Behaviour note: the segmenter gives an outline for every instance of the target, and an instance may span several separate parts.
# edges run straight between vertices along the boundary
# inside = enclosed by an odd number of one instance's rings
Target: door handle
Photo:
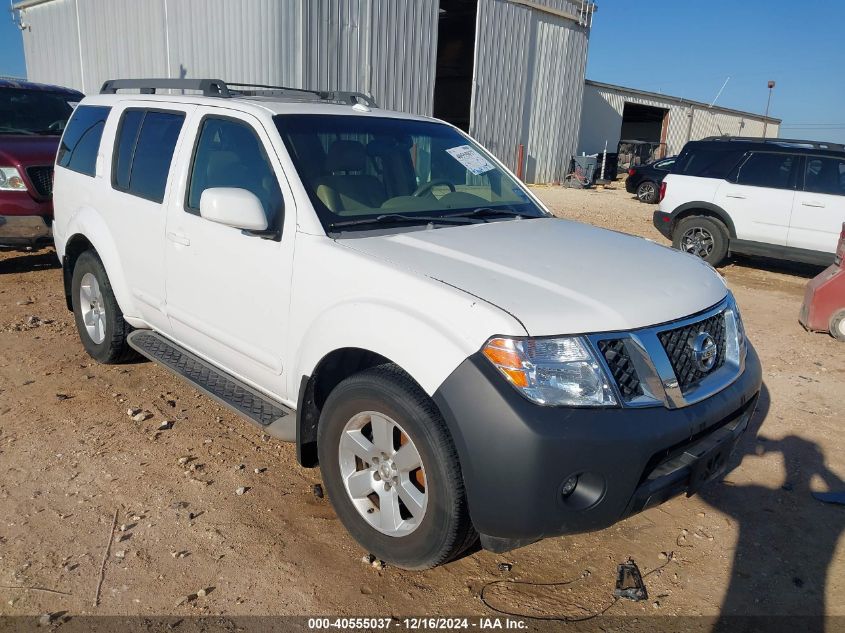
[[[167,237],[170,241],[180,245],[189,246],[190,244],[190,240],[187,236],[173,232],[168,232]]]
[[[726,197],[730,198],[741,199],[746,199],[746,196],[739,194],[728,193],[727,192]]]
[[[825,208],[826,205],[823,203],[815,201],[806,201],[801,203],[803,207],[804,206],[818,208]]]

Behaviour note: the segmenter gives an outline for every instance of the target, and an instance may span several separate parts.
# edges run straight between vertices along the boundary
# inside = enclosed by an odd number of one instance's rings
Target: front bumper
[[[51,224],[47,218],[39,215],[0,215],[0,246],[32,246],[52,241],[52,231]]]
[[[733,383],[711,397],[689,406],[672,410],[663,407],[596,409],[546,407],[533,404],[516,392],[479,352],[465,360],[433,396],[450,429],[458,450],[472,519],[486,548],[502,551],[547,537],[600,529],[683,492],[694,493],[700,485],[722,474],[727,460],[754,412],[762,381],[761,366],[755,350],[749,345],[744,371]],[[561,492],[564,481],[575,475],[580,477],[575,492],[564,498]]]
[[[653,224],[658,231],[665,237],[672,240],[673,219],[671,214],[656,209],[653,214]]]

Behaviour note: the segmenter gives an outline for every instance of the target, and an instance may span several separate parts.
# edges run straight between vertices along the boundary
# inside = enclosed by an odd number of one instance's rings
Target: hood
[[[342,245],[453,286],[499,307],[520,320],[530,335],[576,334],[636,329],[682,318],[709,308],[724,298],[727,291],[722,279],[709,265],[694,257],[643,239],[567,220],[545,218],[532,220],[504,221],[338,240]]]
[[[54,164],[61,136],[23,135],[12,135],[0,134],[0,161],[5,165],[20,165],[24,166],[41,165]]]

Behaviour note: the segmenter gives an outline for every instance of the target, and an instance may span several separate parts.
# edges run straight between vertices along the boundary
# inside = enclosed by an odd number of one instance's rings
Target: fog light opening
[[[565,499],[571,496],[577,487],[579,476],[575,475],[570,477],[565,481],[561,487],[561,496]]]

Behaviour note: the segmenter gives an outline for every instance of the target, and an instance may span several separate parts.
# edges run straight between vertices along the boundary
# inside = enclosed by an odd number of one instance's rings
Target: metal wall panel
[[[22,19],[27,28],[23,32],[24,48],[28,80],[60,85],[82,90],[83,80],[79,54],[79,39],[76,27],[76,0],[56,0],[50,3],[33,7],[23,12]]]
[[[117,77],[142,77],[161,76],[166,64],[164,7],[163,2],[138,2],[134,0],[75,0],[78,4],[79,28],[84,79],[81,88],[84,93],[97,92],[105,80]]]
[[[89,93],[96,92],[106,79],[118,77],[212,77],[226,80],[322,89],[358,90],[372,93],[382,106],[420,114],[431,114],[436,60],[438,0],[353,0],[54,0],[22,12],[31,29],[23,32],[29,79],[71,86]]]
[[[516,170],[518,145],[525,145],[524,179],[529,182],[560,182],[568,169],[569,160],[577,147],[589,30],[570,20],[508,0],[479,0],[476,37],[476,52],[470,132],[512,169]],[[576,13],[573,3],[546,1],[546,5]]]

